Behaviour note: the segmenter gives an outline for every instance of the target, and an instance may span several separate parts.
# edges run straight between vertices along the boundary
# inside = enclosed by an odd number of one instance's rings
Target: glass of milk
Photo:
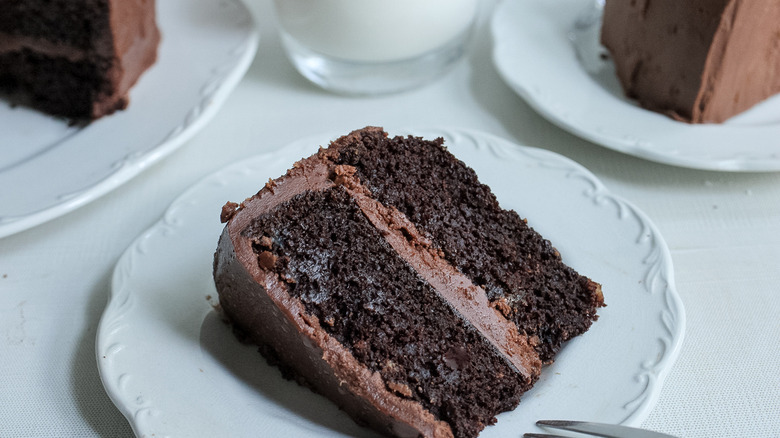
[[[372,95],[392,93],[416,87],[440,77],[462,57],[465,51],[477,13],[479,0],[274,0],[283,45],[290,59],[300,73],[308,79],[326,89],[345,94]]]

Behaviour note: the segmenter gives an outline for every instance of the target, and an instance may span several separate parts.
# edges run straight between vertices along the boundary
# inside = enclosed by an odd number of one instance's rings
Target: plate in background
[[[493,60],[498,71],[507,84],[541,115],[562,128],[582,138],[617,151],[654,161],[677,166],[708,170],[744,172],[779,171],[780,165],[780,96],[773,97],[721,124],[688,124],[642,108],[635,102],[625,97],[615,74],[611,60],[602,58],[603,49],[599,46],[600,10],[597,0],[514,0],[501,2],[494,12],[491,24],[494,42]]]
[[[69,126],[67,121],[21,107],[11,107],[6,101],[0,101],[0,188],[0,237],[19,232],[67,213],[111,191],[181,146],[211,119],[247,70],[256,52],[259,35],[249,12],[240,0],[166,0],[157,2],[157,18],[162,37],[156,64],[144,73],[130,92],[130,103],[127,109],[97,120],[85,127]]]

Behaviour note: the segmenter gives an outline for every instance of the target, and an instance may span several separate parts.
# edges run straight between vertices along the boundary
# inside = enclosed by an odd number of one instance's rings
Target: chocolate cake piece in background
[[[226,223],[214,258],[214,277],[224,313],[237,330],[261,347],[261,352],[286,375],[331,399],[354,419],[387,434],[401,436],[474,437],[501,412],[513,409],[539,376],[543,360],[549,361],[565,339],[587,330],[603,300],[599,286],[563,265],[557,252],[515,215],[500,209],[489,189],[478,182],[473,172],[441,146],[441,142],[409,137],[388,138],[380,128],[365,128],[342,138],[304,160],[240,205],[227,203],[221,218]],[[462,245],[482,255],[462,255]],[[524,257],[505,272],[511,257]],[[520,284],[516,277],[534,277]]]
[[[49,114],[79,121],[89,121],[125,108],[128,104],[128,92],[140,77],[156,60],[160,34],[156,24],[155,0],[0,0],[0,95],[14,103],[28,106]]]
[[[746,110],[780,91],[780,3],[775,0],[607,0],[604,9],[601,39],[610,52],[615,64],[617,75],[627,96],[636,99],[642,107],[666,114],[678,120],[693,123],[720,123]]]

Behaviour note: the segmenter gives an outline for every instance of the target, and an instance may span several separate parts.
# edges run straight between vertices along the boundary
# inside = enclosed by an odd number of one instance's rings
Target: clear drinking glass
[[[302,75],[323,88],[344,94],[371,95],[392,93],[416,87],[440,77],[463,56],[470,37],[477,12],[479,0],[275,0],[275,8],[280,28],[282,42],[291,61]]]

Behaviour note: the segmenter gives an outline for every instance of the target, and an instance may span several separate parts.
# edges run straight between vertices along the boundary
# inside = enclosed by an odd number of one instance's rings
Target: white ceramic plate
[[[779,171],[780,164],[780,96],[776,96],[720,125],[693,125],[675,121],[665,116],[643,109],[625,97],[615,75],[612,62],[599,57],[600,8],[593,9],[598,0],[513,0],[500,3],[493,15],[494,63],[507,84],[548,120],[582,138],[618,151],[662,163],[692,168],[723,171]],[[575,23],[579,20],[580,25],[575,32]]]
[[[278,177],[297,160],[312,153],[335,137],[323,136],[294,143],[278,151],[239,162],[199,182],[176,200],[159,222],[137,239],[122,256],[114,273],[111,296],[97,332],[97,356],[101,377],[109,396],[129,420],[138,436],[176,437],[195,436],[257,436],[259,430],[266,436],[371,436],[371,432],[360,428],[328,401],[282,378],[277,369],[268,366],[253,346],[241,345],[211,307],[217,299],[212,277],[212,258],[223,226],[219,221],[221,206],[227,201],[240,201],[258,191],[268,179]],[[679,350],[684,330],[684,309],[674,287],[671,259],[662,237],[645,216],[628,202],[611,195],[591,173],[572,161],[549,151],[520,146],[493,136],[461,130],[390,130],[391,134],[411,132],[426,138],[444,137],[450,151],[475,169],[483,182],[489,184],[504,207],[513,208],[558,248],[567,264],[602,283],[607,305],[590,331],[568,343],[515,411],[500,415],[498,424],[483,431],[483,437],[515,437],[534,428],[534,421],[541,418],[585,419],[636,425],[646,417]]]
[[[179,147],[209,121],[244,74],[254,56],[258,42],[258,33],[248,11],[240,0],[159,0],[157,4],[158,24],[162,34],[157,63],[144,74],[130,93],[130,104],[127,109],[96,121],[84,128],[69,126],[67,122],[24,108],[12,108],[6,101],[0,101],[0,188],[0,237],[22,231],[71,211],[107,193]]]

